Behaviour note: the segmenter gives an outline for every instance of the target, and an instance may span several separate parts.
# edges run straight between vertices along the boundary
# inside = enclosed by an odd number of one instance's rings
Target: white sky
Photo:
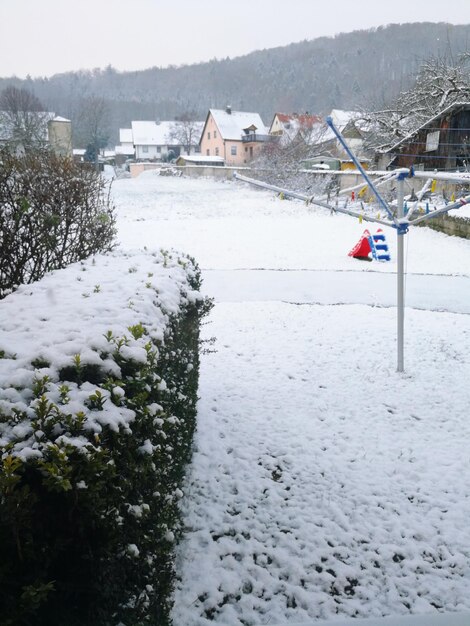
[[[313,0],[0,0],[0,76],[47,76],[64,71],[104,67],[109,64],[119,70],[134,70],[157,66],[188,64],[218,58],[239,56],[257,49],[270,48],[308,39],[393,23],[424,21],[460,24],[470,23],[470,0],[392,0],[336,0],[332,2]]]

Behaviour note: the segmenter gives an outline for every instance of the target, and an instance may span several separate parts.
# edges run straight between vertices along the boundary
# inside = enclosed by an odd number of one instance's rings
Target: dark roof
[[[430,124],[441,118],[448,113],[456,109],[463,108],[468,108],[470,111],[470,102],[455,102],[449,105],[444,109],[437,114],[430,118],[424,123],[419,127],[400,140],[388,149],[384,151],[385,154],[396,150],[396,148],[412,139],[416,134],[425,128]]]

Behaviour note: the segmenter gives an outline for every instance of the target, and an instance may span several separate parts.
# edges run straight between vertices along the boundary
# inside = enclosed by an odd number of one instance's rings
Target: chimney
[[[232,111],[232,109],[230,105],[226,105],[226,113],[230,115],[231,115]]]

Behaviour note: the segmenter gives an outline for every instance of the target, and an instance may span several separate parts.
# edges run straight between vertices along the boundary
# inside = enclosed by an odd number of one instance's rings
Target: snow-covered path
[[[196,447],[184,498],[185,539],[178,549],[178,584],[175,595],[174,626],[283,624],[339,616],[365,616],[470,610],[470,487],[469,429],[470,315],[435,310],[469,311],[470,243],[420,228],[408,235],[405,375],[395,373],[395,312],[387,298],[394,297],[395,264],[359,263],[346,255],[364,228],[349,218],[311,211],[299,203],[282,202],[268,194],[232,184],[146,177],[132,181],[117,181],[115,188],[122,246],[176,247],[195,255],[204,270],[205,288],[218,301],[203,332],[206,338],[215,337],[215,351],[203,356]],[[428,310],[409,309],[410,297],[418,298],[415,305]],[[250,267],[293,272],[252,271]]]
[[[371,306],[396,307],[396,274],[373,272],[294,270],[205,270],[203,292],[213,297],[216,302],[283,301],[296,303],[332,305],[343,304],[366,304]],[[445,276],[430,274],[408,274],[406,278],[406,301],[409,308],[470,314],[470,276]]]

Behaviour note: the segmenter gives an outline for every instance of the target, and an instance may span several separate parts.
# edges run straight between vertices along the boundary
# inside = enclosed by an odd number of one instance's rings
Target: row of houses
[[[315,115],[275,113],[269,127],[265,126],[259,114],[226,109],[210,109],[204,122],[198,122],[201,129],[198,141],[194,142],[190,151],[184,151],[181,146],[172,146],[164,141],[161,132],[158,139],[149,132],[153,123],[133,123],[131,131],[127,131],[128,149],[133,145],[135,158],[142,159],[152,154],[156,157],[175,148],[181,164],[188,163],[236,166],[248,166],[261,152],[268,142],[279,141],[282,145],[301,140],[308,146],[311,158],[302,160],[305,167],[310,165],[346,169],[352,165],[331,130],[320,117]],[[404,167],[431,170],[470,170],[470,102],[454,102],[407,136],[388,149],[372,152],[366,148],[368,129],[361,124],[359,113],[333,109],[330,114],[336,127],[340,130],[347,143],[360,158],[363,164],[382,170]],[[151,141],[156,141],[152,149]],[[134,128],[140,132],[133,133]]]
[[[146,160],[176,160],[180,163],[223,165],[239,167],[248,165],[261,154],[264,147],[269,143],[287,144],[300,141],[312,148],[312,153],[346,157],[345,153],[341,150],[334,134],[318,115],[275,113],[269,127],[264,124],[260,115],[254,112],[235,111],[228,105],[225,109],[210,109],[204,122],[193,122],[195,132],[191,143],[182,141],[184,130],[180,122],[169,122],[133,121],[130,128],[120,128],[120,145],[116,149],[116,154],[124,154],[139,161]],[[330,113],[336,125],[343,133],[351,147],[356,151],[363,152],[363,134],[354,120],[358,114],[335,109]]]
[[[275,113],[269,126],[265,125],[260,115],[254,112],[234,111],[228,106],[224,109],[209,109],[205,121],[133,121],[130,128],[120,128],[120,144],[112,151],[104,151],[103,158],[113,159],[121,163],[127,160],[146,161],[174,161],[205,165],[249,166],[268,146],[288,146],[299,142],[305,144],[309,158],[302,159],[302,164],[345,169],[349,167],[348,158],[331,130],[321,117],[307,113]],[[333,109],[330,116],[348,144],[363,162],[382,170],[399,167],[434,170],[470,170],[470,102],[455,102],[431,118],[424,124],[387,150],[372,153],[365,149],[368,129],[360,125],[358,113]],[[49,143],[56,152],[64,156],[72,156],[72,129],[70,121],[51,112],[25,112],[21,118],[14,118],[0,110],[0,145],[15,140],[20,145],[26,133],[35,133],[37,138]]]
[[[367,146],[369,128],[362,123],[357,112],[334,109],[329,113],[335,125],[341,132],[346,142],[366,167],[371,166],[381,170],[403,167],[425,170],[452,171],[470,171],[470,102],[453,102],[414,131],[387,149],[372,152]],[[258,116],[251,120],[240,114],[235,114],[228,109],[224,112],[211,110],[208,115],[200,142],[201,152],[206,155],[221,154],[227,165],[239,166],[247,164],[259,154],[264,142],[277,138],[287,144],[301,140],[309,147],[311,158],[303,161],[304,165],[313,164],[317,167],[323,163],[332,169],[349,169],[352,165],[348,156],[340,145],[333,132],[319,116],[304,114],[291,114],[275,113],[269,129],[264,127]],[[237,120],[237,124],[233,126],[227,122],[228,117]],[[220,130],[220,138],[213,135]]]

